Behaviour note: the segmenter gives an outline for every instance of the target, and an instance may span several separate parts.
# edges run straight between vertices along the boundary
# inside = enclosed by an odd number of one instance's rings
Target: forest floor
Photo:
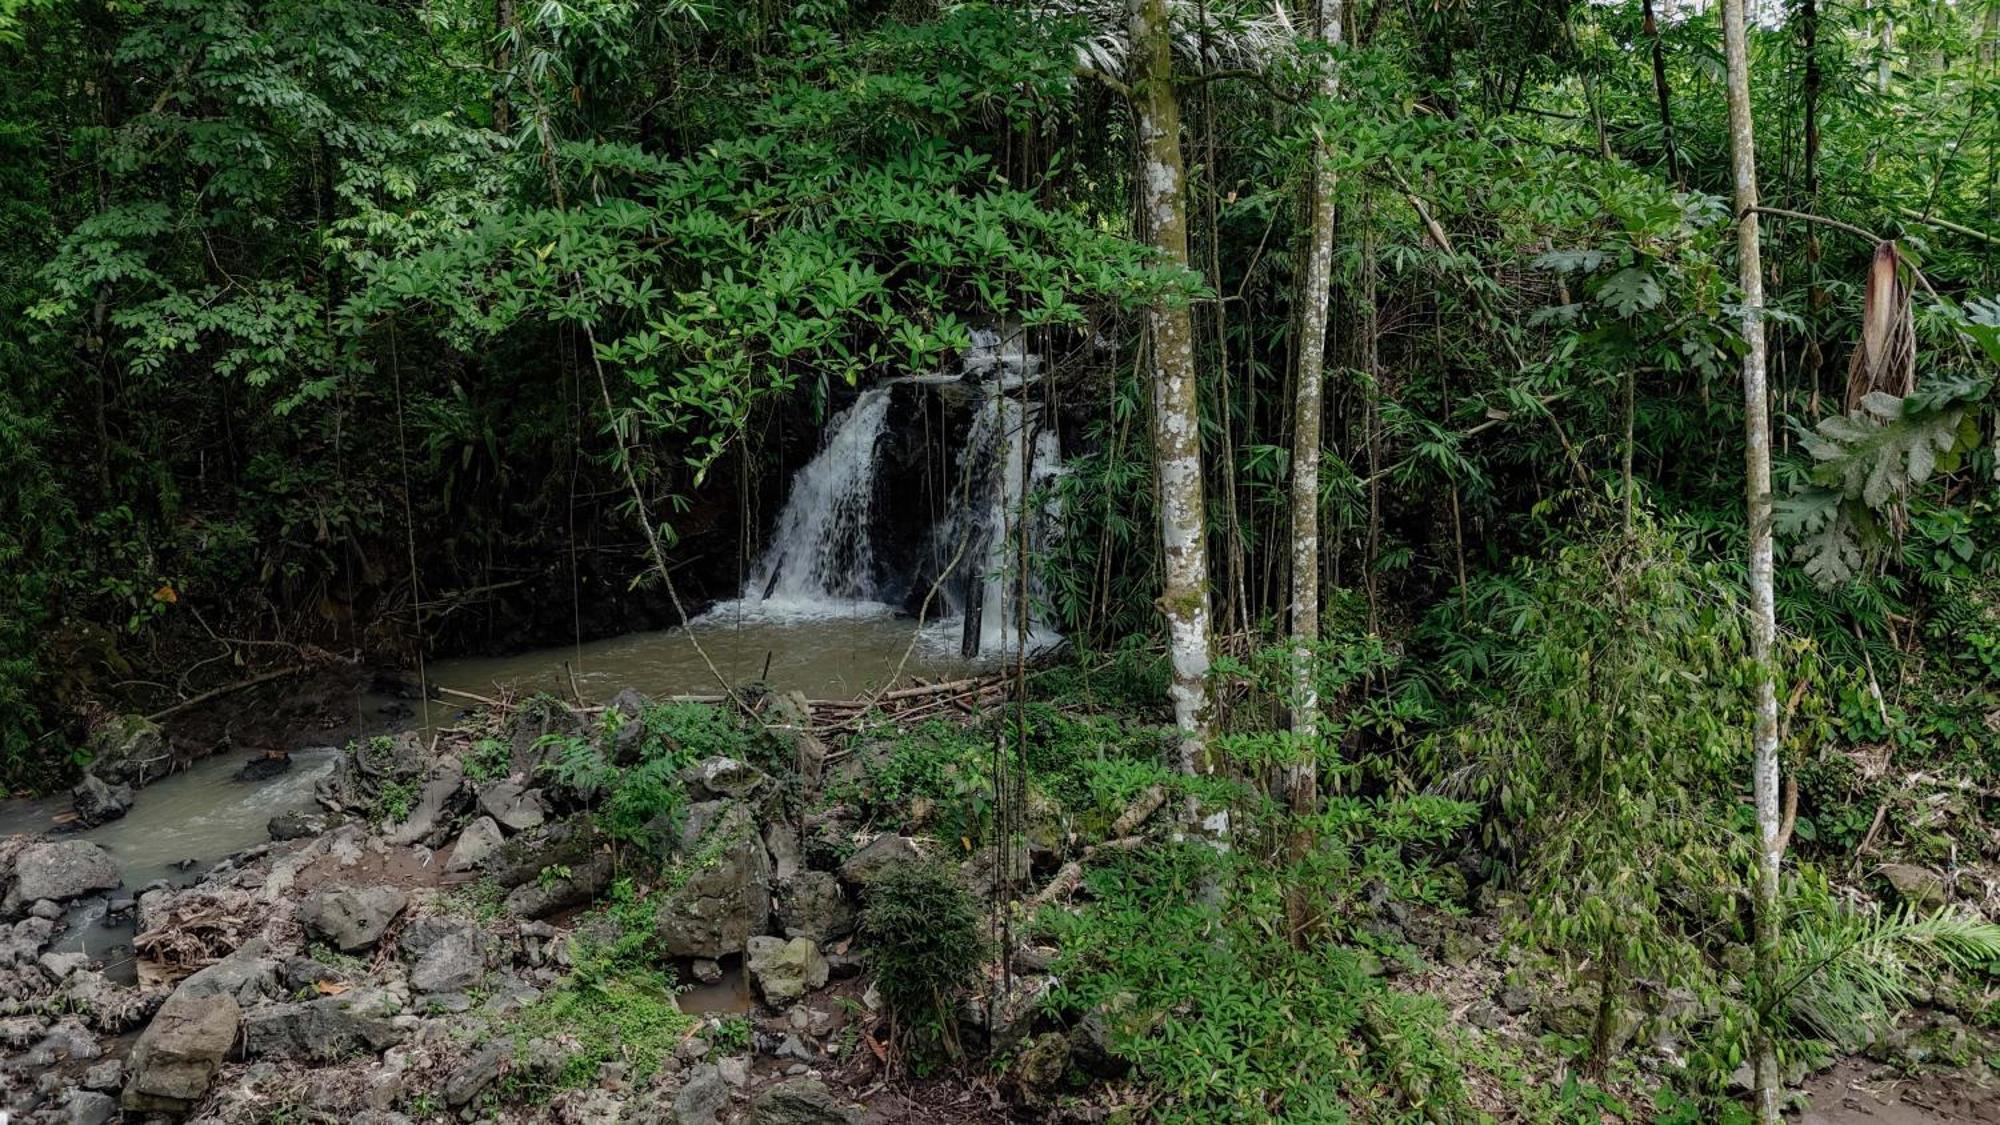
[[[412,731],[409,695],[395,680],[335,671],[300,683],[262,685],[171,718],[167,736],[178,758],[348,742],[311,815],[175,885],[110,891],[136,897],[138,982],[122,984],[113,959],[60,956],[61,925],[35,922],[54,910],[18,899],[0,991],[0,1096],[18,1121],[102,1120],[120,1100],[214,1122],[339,1120],[349,1125],[461,1120],[619,1122],[1140,1120],[1174,1113],[1101,1026],[1058,1004],[1060,943],[1018,918],[1010,982],[989,962],[959,1015],[967,1062],[925,1066],[899,1047],[855,913],[868,900],[869,864],[961,855],[947,797],[964,789],[963,758],[938,766],[940,727],[886,728],[827,744],[768,696],[774,742],[717,722],[713,711],[625,702],[642,736],[557,706],[461,711],[427,739]],[[1466,911],[1396,910],[1372,932],[1391,952],[1376,970],[1389,990],[1441,1006],[1445,1038],[1467,1052],[1466,1098],[1492,1120],[1575,1120],[1523,1105],[1522,1089],[1564,1087],[1584,1072],[1581,1040],[1595,991],[1512,947],[1490,895]],[[1916,1014],[1868,1055],[1829,1060],[1802,1080],[1803,1123],[2000,1122],[1985,1012],[1957,1004]],[[676,754],[682,825],[723,822],[740,806],[755,832],[733,842],[686,831],[658,854],[598,831],[621,798],[574,782],[580,761],[637,739]],[[1650,1024],[1603,1086],[1622,1109],[1597,1120],[1645,1120],[1680,1045]],[[1016,894],[1027,899],[1104,841],[1101,823],[1079,808],[1066,841],[1034,846]],[[157,1014],[212,1006],[229,996],[229,1037],[205,1056]],[[814,949],[742,957],[747,937],[803,934]],[[959,878],[990,883],[991,854],[958,860]],[[161,1059],[207,1058],[196,1089]],[[29,839],[13,837],[0,850],[20,883]],[[1148,814],[1122,832],[1164,838],[1166,818]],[[675,981],[721,980],[675,999]],[[1088,888],[1057,900],[1088,910]],[[1358,1119],[1378,1119],[1367,1103],[1349,1104]]]

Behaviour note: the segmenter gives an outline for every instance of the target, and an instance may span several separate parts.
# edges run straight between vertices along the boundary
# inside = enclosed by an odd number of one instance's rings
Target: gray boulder
[[[243,1015],[236,1001],[227,995],[185,996],[177,994],[168,998],[135,1044],[126,1062],[129,1076],[121,1101],[125,1109],[142,1112],[185,1112],[205,1094],[217,1070],[234,1041]]]
[[[747,1118],[749,1125],[855,1125],[862,1119],[859,1112],[833,1095],[821,1081],[809,1077],[796,1077],[765,1088],[753,1099]]]
[[[387,832],[384,839],[392,846],[407,846],[424,840],[440,829],[440,823],[458,792],[463,779],[460,763],[456,757],[445,757],[434,764],[407,819]]]
[[[446,1103],[451,1108],[463,1107],[500,1076],[513,1054],[512,1040],[502,1037],[487,1044],[476,1052],[446,1080],[444,1095]]]
[[[856,852],[841,865],[840,876],[848,884],[858,887],[866,887],[878,879],[891,868],[920,860],[921,854],[913,838],[888,833],[877,838]]]
[[[470,924],[454,927],[437,938],[421,956],[411,970],[410,987],[420,992],[433,993],[462,992],[477,983],[484,974],[485,964],[480,931]]]
[[[30,916],[10,926],[0,923],[0,967],[38,963],[41,949],[49,943],[55,931],[55,923],[45,918]]]
[[[815,942],[824,942],[853,933],[856,927],[856,912],[833,873],[818,871],[802,871],[778,883],[774,898],[774,910],[779,924],[787,937],[809,939]]]
[[[174,994],[199,998],[226,994],[245,1009],[278,991],[279,965],[269,955],[268,943],[263,938],[253,938],[223,959],[191,975],[181,982]]]
[[[739,760],[724,756],[716,756],[698,762],[681,771],[680,778],[691,798],[698,801],[722,799],[743,799],[760,789],[768,779],[763,772]]]
[[[594,852],[572,865],[550,865],[533,881],[518,884],[507,896],[503,905],[510,916],[529,919],[541,918],[568,908],[588,903],[609,887],[616,868],[608,852]]]
[[[494,783],[481,791],[478,796],[479,809],[509,832],[521,832],[540,826],[546,819],[546,813],[541,802],[539,790],[527,789],[517,782],[509,780]]]
[[[292,811],[273,816],[267,823],[267,833],[273,841],[284,841],[310,838],[332,830],[342,822],[340,817],[328,813],[305,811]]]
[[[1912,864],[1892,863],[1883,865],[1877,870],[1888,882],[1900,900],[1913,908],[1933,910],[1945,906],[1948,897],[1944,877],[1930,868]]]
[[[92,773],[113,785],[143,786],[170,773],[173,762],[162,727],[136,714],[109,719],[91,730],[88,741]]]
[[[394,1006],[385,993],[359,991],[305,1002],[269,1005],[252,1012],[245,1022],[245,1055],[254,1058],[271,1058],[326,1063],[363,1053],[377,1053],[401,1041],[405,1032],[390,1018]]]
[[[68,1125],[106,1125],[118,1112],[118,1102],[106,1093],[80,1089],[71,1091],[64,1103],[64,1116],[62,1120]]]
[[[322,891],[308,898],[300,908],[300,920],[309,932],[323,938],[343,952],[356,952],[373,946],[407,905],[407,895],[394,887],[381,886],[371,888]]]
[[[135,800],[132,786],[125,784],[111,785],[93,774],[86,774],[71,791],[72,805],[80,820],[87,825],[97,825],[124,816]]]
[[[710,802],[690,809],[676,858],[686,877],[663,897],[657,915],[657,930],[665,956],[718,958],[741,952],[750,937],[766,932],[770,915],[770,861],[749,808],[737,802]]]
[[[704,1064],[693,1069],[686,1078],[673,1103],[672,1125],[716,1125],[720,1113],[728,1102],[728,1088],[716,1066]]]
[[[15,884],[10,896],[17,903],[28,903],[40,899],[65,900],[96,891],[117,888],[121,880],[117,865],[110,855],[96,844],[80,840],[34,842],[20,851],[14,863]]]
[[[453,846],[445,870],[454,873],[477,869],[503,844],[504,838],[496,821],[488,816],[480,816],[464,829]]]
[[[748,938],[745,951],[745,968],[760,993],[772,1007],[784,1007],[796,1001],[810,991],[825,986],[829,973],[827,962],[813,941],[802,937],[788,940],[765,936]]]

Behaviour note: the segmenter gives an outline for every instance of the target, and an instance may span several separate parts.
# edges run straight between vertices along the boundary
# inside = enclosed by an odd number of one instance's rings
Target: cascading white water
[[[962,454],[970,497],[937,528],[934,550],[947,561],[959,557],[954,576],[969,579],[945,583],[950,622],[965,654],[1013,651],[1020,644],[1019,598],[1022,592],[1022,536],[1031,561],[1048,543],[1058,523],[1052,500],[1033,506],[1032,497],[1045,491],[1061,471],[1060,443],[1054,429],[1040,425],[1040,404],[1024,403],[1006,394],[1009,371],[986,383]],[[1042,586],[1031,565],[1027,574],[1027,645],[1031,651],[1060,639],[1045,622]],[[968,614],[976,616],[971,634],[967,636]]]
[[[791,490],[769,543],[749,577],[742,595],[744,608],[812,615],[850,614],[861,608],[880,610],[871,529],[875,504],[878,446],[886,428],[891,388],[883,386],[868,390],[829,423],[826,444],[793,478]]]
[[[1022,518],[1031,559],[1052,540],[1059,523],[1053,504],[1032,502],[1061,472],[1060,443],[1053,427],[1042,425],[1041,406],[1016,394],[1039,374],[1040,357],[1026,351],[1020,336],[977,330],[956,374],[898,380],[869,389],[829,422],[824,447],[796,474],[769,543],[752,569],[739,600],[716,606],[703,621],[888,616],[873,540],[881,447],[895,386],[971,387],[979,398],[953,473],[948,513],[928,532],[934,567],[951,569],[940,586],[944,614],[924,625],[929,648],[956,648],[966,657],[1017,650],[1020,643],[1017,602],[1021,589]],[[1027,645],[1031,651],[1059,641],[1038,610],[1044,601],[1040,584],[1030,571]]]

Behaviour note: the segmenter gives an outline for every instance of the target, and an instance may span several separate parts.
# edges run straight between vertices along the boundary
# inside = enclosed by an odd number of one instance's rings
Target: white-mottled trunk
[[[1163,552],[1164,588],[1159,603],[1168,624],[1172,682],[1169,690],[1180,735],[1177,764],[1188,773],[1210,769],[1208,757],[1210,637],[1209,584],[1196,374],[1190,310],[1184,298],[1162,297],[1148,312],[1153,368],[1153,434]],[[1189,263],[1178,96],[1174,84],[1168,0],[1131,0],[1129,11],[1132,70],[1130,82],[1140,143],[1139,197],[1149,240],[1172,262],[1185,268]]]
[[[1760,843],[1756,892],[1757,969],[1767,990],[1776,984],[1781,850],[1777,742],[1770,432],[1766,375],[1766,347],[1754,135],[1750,97],[1745,0],[1723,0],[1723,14],[1735,211],[1738,219],[1739,264],[1743,303],[1746,469],[1752,657],[1754,665],[1753,786]],[[1761,1122],[1777,1123],[1779,1078],[1769,1020],[1759,1019],[1754,1045],[1757,1113]]]
[[[1323,421],[1324,361],[1329,322],[1337,182],[1327,139],[1316,127],[1313,145],[1313,181],[1308,203],[1308,240],[1299,294],[1301,312],[1297,357],[1291,487],[1291,638],[1293,650],[1292,726],[1295,733],[1308,740],[1317,735],[1319,705],[1311,673],[1311,647],[1319,637],[1319,470]],[[1316,763],[1307,760],[1288,768],[1286,780],[1292,807],[1301,812],[1316,800]],[[1331,48],[1342,43],[1342,0],[1319,0],[1320,37]],[[1339,96],[1338,75],[1330,62],[1320,80],[1319,97],[1330,102]]]

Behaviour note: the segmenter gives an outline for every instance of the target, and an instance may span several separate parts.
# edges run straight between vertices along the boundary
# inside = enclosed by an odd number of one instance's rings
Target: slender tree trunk
[[[1673,128],[1670,96],[1664,48],[1655,16],[1653,0],[1643,0],[1643,31],[1650,41],[1651,64],[1662,132],[1663,147],[1670,175],[1678,182],[1682,182]]]
[[[1211,768],[1206,749],[1210,704],[1206,677],[1210,666],[1209,581],[1196,371],[1190,310],[1185,298],[1165,295],[1147,311],[1153,358],[1154,443],[1164,567],[1164,588],[1160,603],[1168,625],[1172,681],[1169,691],[1180,733],[1177,764],[1185,773],[1204,772]],[[1133,74],[1130,82],[1140,144],[1139,192],[1149,241],[1172,263],[1188,268],[1185,172],[1180,139],[1180,108],[1174,83],[1168,0],[1131,0],[1129,11]]]
[[[1319,468],[1323,419],[1324,365],[1329,314],[1338,180],[1324,131],[1316,131],[1313,147],[1314,167],[1308,205],[1308,245],[1300,291],[1300,329],[1297,353],[1291,493],[1291,632],[1293,667],[1292,729],[1299,739],[1300,760],[1286,768],[1284,781],[1290,810],[1299,818],[1311,816],[1318,806],[1316,750],[1319,706],[1312,675],[1312,650],[1319,637]],[[1304,941],[1314,921],[1308,891],[1300,884],[1288,892],[1288,919],[1294,942]],[[1328,47],[1338,47],[1342,36],[1342,0],[1318,0],[1319,34]],[[1330,103],[1339,97],[1338,75],[1330,60],[1320,82],[1319,97]],[[1291,846],[1293,862],[1303,860],[1314,843],[1312,832],[1295,827]]]
[[[1767,992],[1775,985],[1778,965],[1780,826],[1776,695],[1770,437],[1766,380],[1766,350],[1754,135],[1751,110],[1745,0],[1724,0],[1723,13],[1735,210],[1738,218],[1739,264],[1743,301],[1746,495],[1749,538],[1749,574],[1755,714],[1753,736],[1753,785],[1760,842],[1756,900],[1757,969]],[[1754,1034],[1757,1116],[1768,1125],[1778,1121],[1778,1076],[1769,1011],[1761,1011]]]

